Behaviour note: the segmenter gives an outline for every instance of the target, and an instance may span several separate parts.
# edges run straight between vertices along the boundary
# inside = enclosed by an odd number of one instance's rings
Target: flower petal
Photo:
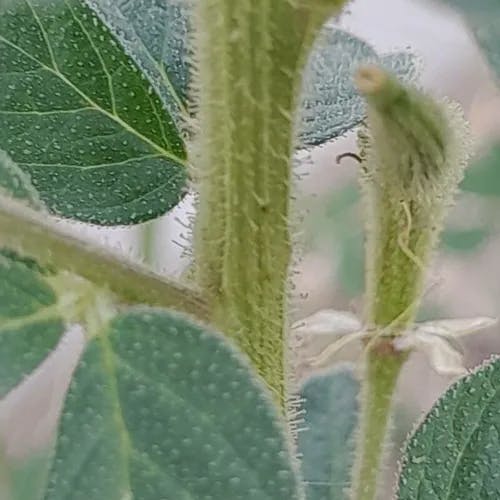
[[[432,333],[418,332],[416,331],[394,339],[394,346],[399,350],[415,349],[426,354],[431,365],[438,374],[449,376],[461,375],[467,372],[463,363],[463,356],[446,338]]]
[[[428,321],[416,324],[414,328],[414,332],[424,332],[430,334],[439,335],[445,337],[459,337],[473,333],[492,326],[497,323],[498,318],[486,317],[477,316],[479,317],[438,320]]]
[[[295,323],[291,328],[297,333],[304,334],[325,335],[340,336],[355,332],[362,328],[361,321],[353,313],[346,311],[338,311],[331,309],[325,309],[319,311],[308,317]]]

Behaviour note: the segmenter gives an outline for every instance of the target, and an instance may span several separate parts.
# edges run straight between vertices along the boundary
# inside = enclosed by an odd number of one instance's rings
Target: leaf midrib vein
[[[117,162],[108,162],[99,164],[87,165],[66,164],[58,163],[19,162],[18,165],[22,166],[33,167],[49,167],[64,168],[85,170],[89,170],[114,166],[126,165],[133,162],[137,161],[141,161],[150,159],[154,159],[163,158],[163,155],[157,154],[151,154],[142,156],[129,158],[125,160]]]
[[[93,111],[97,111],[92,107],[80,107],[82,108],[70,109],[53,110],[41,111],[34,110],[24,111],[0,110],[0,114],[7,115],[25,115],[44,116],[58,114],[71,114],[89,110]]]
[[[128,490],[132,493],[131,481],[130,460],[133,450],[129,432],[123,417],[123,411],[119,394],[116,371],[115,357],[108,335],[108,331],[101,331],[100,335],[97,337],[98,345],[101,351],[102,367],[104,374],[109,379],[109,384],[107,384],[113,412],[112,418],[114,419],[119,440],[123,463],[123,470],[126,478]]]
[[[112,114],[117,115],[116,103],[115,96],[113,88],[113,80],[111,75],[106,64],[88,31],[84,25],[75,13],[73,9],[69,3],[65,0],[64,2],[71,14],[73,18],[79,26],[84,34],[97,57],[100,63],[107,80],[108,86],[109,95],[111,102]]]
[[[148,144],[154,149],[164,156],[182,165],[185,165],[185,160],[166,150],[147,137],[142,134],[120,118],[119,116],[109,112],[101,107],[77,87],[60,72],[48,66],[27,52],[16,44],[5,38],[4,36],[0,35],[0,41],[6,44],[19,52],[46,70],[52,73],[78,94],[83,99],[94,109],[117,123],[129,132]]]
[[[494,388],[494,394],[488,399],[487,403],[485,403],[468,436],[464,441],[463,446],[459,450],[455,460],[453,468],[451,472],[450,477],[446,491],[446,495],[443,500],[450,500],[450,494],[452,493],[452,489],[458,470],[458,466],[464,454],[466,449],[479,427],[481,423],[483,415],[492,400],[496,397],[499,392],[499,388]],[[491,383],[491,379],[489,377],[488,380],[489,384],[493,387]]]
[[[177,93],[173,84],[164,68],[163,61],[157,61],[146,46],[141,38],[133,27],[134,34],[135,33],[140,44],[144,49],[148,57],[151,61],[163,80],[168,91],[173,98],[175,102],[185,116],[189,115],[185,104]],[[123,13],[119,10],[122,15],[123,17]]]
[[[254,477],[255,483],[260,491],[265,494],[265,498],[271,499],[266,491],[261,488],[260,478],[256,473],[254,469],[237,451],[229,440],[207,412],[200,411],[200,409],[171,389],[167,386],[157,384],[143,372],[135,368],[124,358],[117,355],[116,356],[119,365],[120,365],[131,373],[137,378],[142,379],[147,382],[149,387],[157,385],[159,392],[163,392],[167,398],[174,397],[184,406],[186,406],[200,414],[200,420],[203,419],[215,428],[219,430],[219,434],[226,443],[229,449],[233,451],[235,456],[244,464],[248,467]]]
[[[132,30],[136,38],[137,43],[141,46],[144,52],[153,65],[155,69],[159,73],[161,78],[164,82],[168,92],[172,97],[175,103],[181,111],[183,116],[188,116],[188,111],[185,104],[175,89],[175,87],[163,67],[163,61],[157,61],[145,44],[141,36],[139,36],[135,28],[131,24]],[[106,14],[100,9],[96,10],[95,3],[84,0],[84,3],[90,6],[94,11],[98,13],[99,18],[102,20],[106,18]],[[127,23],[129,18],[117,7],[116,12],[119,14],[121,22]]]
[[[25,0],[28,6],[32,13],[33,17],[38,25],[40,30],[49,54],[54,71],[58,71],[58,67],[50,40],[43,24],[30,0]]]
[[[3,320],[0,317],[0,335],[16,330],[39,323],[51,320],[61,320],[59,304],[55,304],[50,306],[41,308],[34,312],[20,317],[10,318]]]

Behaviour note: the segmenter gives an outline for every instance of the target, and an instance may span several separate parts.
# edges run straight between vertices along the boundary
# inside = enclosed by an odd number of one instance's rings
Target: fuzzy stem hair
[[[198,99],[199,133],[193,147],[193,173],[199,195],[194,234],[196,277],[212,312],[212,322],[224,333],[234,338],[253,363],[282,405],[285,399],[285,325],[288,272],[291,253],[289,212],[292,156],[294,145],[294,117],[301,85],[302,69],[316,34],[326,19],[340,9],[345,0],[199,0],[197,10],[197,65],[199,72],[195,89]]]
[[[395,352],[388,342],[378,344],[377,348],[370,348],[365,353],[363,380],[361,396],[362,419],[360,423],[359,443],[357,461],[354,470],[358,481],[354,483],[353,500],[373,500],[376,496],[379,483],[379,470],[386,447],[386,435],[390,425],[390,418],[393,395],[401,368],[408,357]],[[359,454],[362,439],[362,455]]]
[[[395,336],[403,334],[414,321],[416,311],[421,299],[425,274],[432,252],[436,245],[446,209],[451,203],[463,174],[468,152],[464,147],[466,126],[456,111],[435,101],[414,88],[407,88],[386,72],[373,66],[360,68],[356,78],[359,89],[366,99],[368,108],[368,129],[360,132],[360,141],[362,162],[361,183],[366,211],[366,269],[365,324],[373,334],[366,344],[359,434],[353,479],[352,500],[372,500],[376,499],[380,471],[383,467],[393,394],[400,371],[409,354],[395,349],[392,342]]]
[[[146,268],[133,262],[116,256],[103,249],[75,236],[69,231],[64,229],[44,213],[33,210],[21,202],[4,196],[0,193],[0,248],[4,246],[22,254],[34,258],[42,265],[63,270],[86,279],[98,287],[108,290],[114,294],[119,302],[127,304],[143,303],[148,305],[169,308],[189,314],[201,321],[207,321],[209,317],[209,309],[198,290],[192,289],[172,280],[156,275]]]

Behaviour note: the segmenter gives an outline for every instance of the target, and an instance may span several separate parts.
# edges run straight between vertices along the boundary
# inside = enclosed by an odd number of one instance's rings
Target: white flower
[[[394,346],[399,350],[416,349],[426,354],[430,363],[437,373],[445,375],[460,375],[466,372],[463,362],[463,354],[457,339],[494,325],[498,319],[487,317],[476,317],[470,318],[429,321],[418,323],[403,335],[394,340]]]
[[[427,321],[415,324],[393,340],[393,345],[399,351],[418,350],[426,355],[431,365],[437,373],[449,376],[460,375],[466,372],[463,362],[463,352],[457,339],[494,325],[498,319],[487,317],[475,317],[470,318]],[[304,339],[320,336],[332,336],[332,342],[321,352],[309,360],[311,366],[320,367],[328,365],[336,354],[347,345],[354,342],[360,345],[362,340],[371,338],[378,333],[373,331],[368,332],[362,323],[354,314],[344,311],[337,311],[328,309],[320,311],[296,323],[292,327],[295,333],[300,335]],[[379,335],[384,335],[383,330]]]

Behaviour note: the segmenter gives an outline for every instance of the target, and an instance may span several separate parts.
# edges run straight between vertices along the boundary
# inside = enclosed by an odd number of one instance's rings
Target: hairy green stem
[[[188,313],[201,320],[208,320],[207,306],[198,293],[177,283],[155,275],[142,266],[117,257],[80,239],[76,238],[67,231],[57,227],[47,216],[32,210],[19,202],[0,196],[0,246],[5,246],[22,254],[31,256],[42,264],[71,272],[87,279],[97,285],[107,288],[125,302],[146,304],[171,308]]]
[[[406,87],[382,70],[371,66],[361,68],[357,76],[358,87],[365,97],[368,105],[368,130],[359,133],[362,159],[361,182],[366,209],[366,303],[365,324],[374,332],[366,346],[361,396],[361,423],[356,452],[356,465],[353,472],[352,500],[374,500],[379,493],[378,488],[379,476],[385,460],[386,439],[391,413],[392,398],[400,371],[409,353],[396,351],[392,340],[399,335],[403,335],[413,322],[422,294],[424,275],[441,228],[445,211],[450,204],[462,175],[468,152],[464,148],[463,123],[452,112],[415,89]],[[456,120],[450,126],[450,119]]]
[[[359,445],[362,449],[358,449],[357,462],[354,467],[355,480],[353,484],[352,500],[373,500],[376,496],[379,479],[379,471],[384,462],[384,454],[386,450],[386,435],[389,429],[393,394],[402,367],[407,358],[407,354],[394,352],[386,342],[369,348],[365,355],[362,392],[361,397],[361,419],[359,433]]]
[[[344,0],[200,0],[198,4],[197,55],[199,62],[198,93],[199,101],[200,133],[194,145],[194,176],[197,180],[199,196],[198,214],[195,226],[195,255],[197,279],[210,305],[213,322],[225,333],[233,337],[248,356],[281,403],[285,398],[284,377],[285,322],[288,270],[291,253],[289,226],[289,210],[292,156],[294,141],[294,119],[301,83],[303,65],[316,33],[328,17],[339,9]]]

